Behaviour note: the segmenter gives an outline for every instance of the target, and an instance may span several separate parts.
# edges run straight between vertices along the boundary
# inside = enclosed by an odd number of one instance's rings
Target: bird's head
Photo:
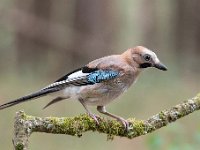
[[[126,57],[128,57],[131,64],[139,69],[142,69],[150,67],[154,67],[161,70],[166,71],[167,69],[167,67],[163,64],[161,63],[156,54],[152,51],[142,46],[137,46],[137,47],[129,49],[124,53]]]

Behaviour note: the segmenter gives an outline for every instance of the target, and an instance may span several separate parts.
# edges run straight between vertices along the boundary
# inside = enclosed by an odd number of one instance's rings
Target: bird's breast
[[[85,103],[89,105],[98,105],[103,106],[109,103],[115,99],[119,96],[130,87],[133,82],[135,81],[135,77],[134,76],[131,72],[125,73],[122,72],[119,77],[116,78],[112,80],[99,83],[92,85],[85,86],[81,87],[80,92],[80,96],[83,100],[84,98]]]

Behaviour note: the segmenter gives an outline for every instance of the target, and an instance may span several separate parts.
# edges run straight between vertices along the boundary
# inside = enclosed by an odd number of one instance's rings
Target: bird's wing
[[[94,84],[109,80],[110,80],[117,77],[119,73],[117,71],[109,70],[103,70],[96,68],[90,68],[86,66],[85,66],[64,76],[55,82],[44,88],[38,91],[22,97],[11,101],[7,103],[0,105],[0,110],[17,104],[27,101],[47,95],[61,90],[70,85],[79,86],[91,85]]]
[[[53,83],[41,90],[44,90],[54,88],[58,88],[62,89],[70,85],[79,86],[91,85],[96,83],[100,83],[104,81],[110,80],[117,77],[119,74],[119,72],[109,69],[108,70],[104,69],[103,70],[98,68],[92,68],[85,66],[72,72],[64,76],[57,80]]]

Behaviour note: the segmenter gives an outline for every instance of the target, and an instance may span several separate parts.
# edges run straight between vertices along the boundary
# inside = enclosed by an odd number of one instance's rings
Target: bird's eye
[[[147,54],[143,56],[143,57],[145,61],[150,61],[151,60],[151,56]]]

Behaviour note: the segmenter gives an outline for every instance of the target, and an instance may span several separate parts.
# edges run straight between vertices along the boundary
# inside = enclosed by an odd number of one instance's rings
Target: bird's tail
[[[59,90],[58,88],[48,88],[50,89],[41,90],[39,91],[25,96],[14,100],[4,104],[0,105],[0,110],[10,107],[14,105],[16,105],[20,103],[35,99],[36,98],[47,95],[47,94],[55,92]]]

